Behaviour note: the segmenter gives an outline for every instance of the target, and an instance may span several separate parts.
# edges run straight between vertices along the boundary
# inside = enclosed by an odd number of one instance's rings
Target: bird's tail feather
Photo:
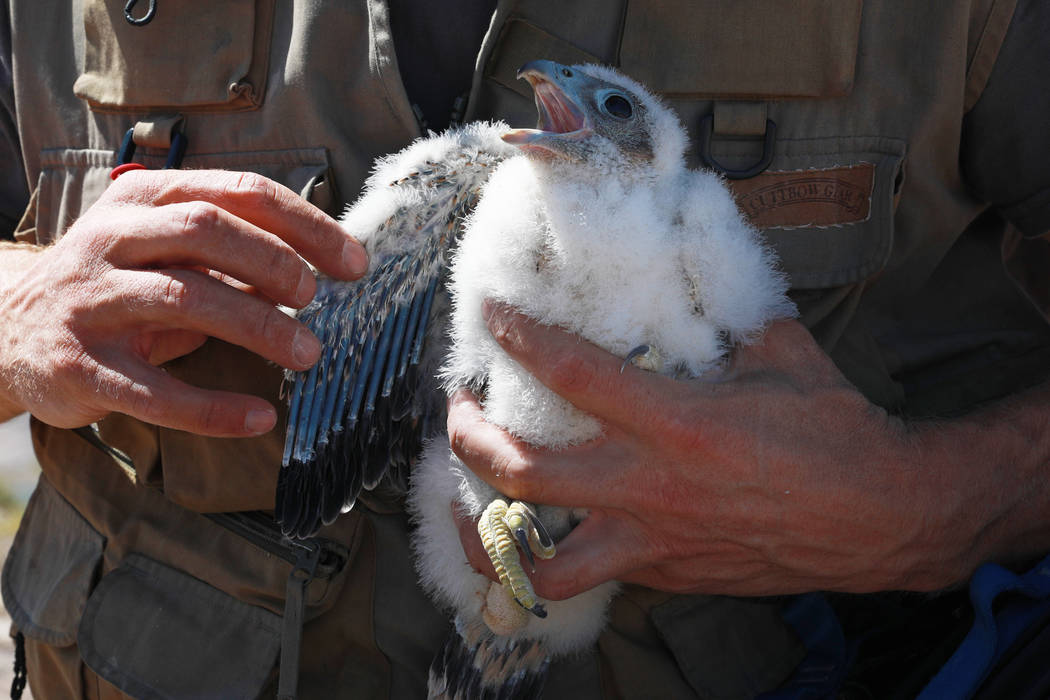
[[[523,700],[539,698],[546,678],[550,659],[540,643],[533,640],[512,640],[496,636],[480,622],[467,623],[457,620],[456,628],[452,630],[430,666],[428,696],[431,700]]]

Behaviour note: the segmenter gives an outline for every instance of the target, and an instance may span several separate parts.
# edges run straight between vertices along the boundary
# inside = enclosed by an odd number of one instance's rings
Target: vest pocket
[[[29,502],[3,569],[2,578],[3,601],[16,627],[28,637],[52,646],[62,647],[72,645],[76,640],[76,630],[98,572],[106,540],[58,492],[43,475]]]
[[[240,601],[191,576],[134,552],[102,579],[88,602],[76,639],[85,662],[96,673],[126,693],[138,698],[250,699],[257,697],[270,677],[280,647],[281,617],[269,611]]]
[[[138,19],[152,11],[150,22],[134,24],[125,18],[125,2],[86,0],[84,7],[85,56],[84,70],[74,83],[74,93],[97,111],[232,111],[256,108],[262,103],[267,72],[275,0],[226,0],[222,2],[183,0],[156,4],[140,2],[130,13]]]
[[[12,619],[12,627],[24,636],[26,669],[34,692],[53,697],[84,697],[85,691],[82,661],[75,644],[77,627],[98,576],[106,540],[59,493],[45,476],[41,476],[27,506],[2,572],[2,588],[3,602]]]
[[[750,219],[776,251],[782,269],[788,274],[792,289],[821,289],[855,284],[878,273],[887,263],[893,246],[895,201],[906,147],[902,140],[884,137],[833,137],[827,138],[785,140],[777,144],[770,168],[755,178],[728,182],[741,211]],[[752,143],[728,140],[715,145],[714,152],[721,162],[729,162]]]

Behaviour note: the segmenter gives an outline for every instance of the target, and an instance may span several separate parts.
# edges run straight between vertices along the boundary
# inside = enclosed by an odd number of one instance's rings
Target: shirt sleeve
[[[1026,236],[1038,236],[1050,231],[1050,88],[1050,40],[1050,3],[1043,0],[1020,0],[984,91],[963,122],[961,161],[963,175],[975,194],[994,206]]]
[[[11,59],[11,30],[7,6],[5,2],[0,7],[0,239],[11,239],[29,199],[24,167],[16,124]]]

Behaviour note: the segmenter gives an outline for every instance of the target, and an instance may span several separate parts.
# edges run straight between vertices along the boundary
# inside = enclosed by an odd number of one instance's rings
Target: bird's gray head
[[[518,71],[518,77],[528,80],[533,89],[539,117],[537,129],[515,129],[502,136],[503,140],[520,148],[528,155],[537,159],[608,165],[610,160],[631,165],[646,165],[660,169],[681,167],[686,136],[675,114],[638,83],[610,68],[591,64],[567,66],[550,61],[542,60],[528,63]]]

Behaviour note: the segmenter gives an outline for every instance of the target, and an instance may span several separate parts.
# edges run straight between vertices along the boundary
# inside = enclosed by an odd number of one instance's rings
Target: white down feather
[[[721,364],[731,344],[755,340],[769,321],[795,313],[785,294],[787,284],[756,232],[741,217],[724,183],[715,174],[687,170],[684,164],[685,133],[674,114],[636,84],[611,70],[587,66],[586,70],[606,80],[623,84],[647,106],[654,146],[654,163],[625,162],[612,147],[586,168],[570,167],[517,155],[500,164],[487,183],[453,259],[450,286],[453,302],[450,352],[442,373],[448,389],[465,385],[484,390],[485,418],[531,443],[556,449],[599,437],[603,426],[539,383],[501,350],[481,318],[484,299],[506,303],[543,323],[560,326],[621,357],[639,345],[650,344],[662,355],[665,372],[695,377]],[[421,525],[417,540],[418,567],[425,587],[467,621],[479,618],[489,580],[474,571],[464,558],[450,504],[456,500],[469,515],[478,516],[497,493],[464,468],[441,436],[431,443],[414,471],[410,508]],[[547,619],[532,618],[516,636],[543,639],[554,656],[592,644],[605,624],[605,612],[617,585],[610,582],[567,601],[545,602]],[[539,515],[557,539],[568,532],[573,518],[586,514],[541,506]]]

